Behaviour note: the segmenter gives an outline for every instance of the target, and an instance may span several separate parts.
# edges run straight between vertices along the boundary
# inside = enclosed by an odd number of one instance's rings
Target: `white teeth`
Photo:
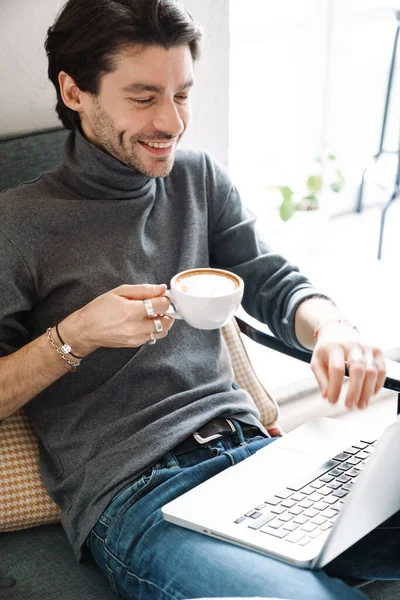
[[[173,142],[166,143],[148,142],[143,142],[147,145],[154,148],[167,148],[172,146],[174,142],[172,141]]]

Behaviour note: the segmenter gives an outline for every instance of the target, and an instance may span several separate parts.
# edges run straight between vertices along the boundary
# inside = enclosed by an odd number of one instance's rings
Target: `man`
[[[350,382],[345,405],[363,408],[384,383],[385,368],[381,350],[363,344],[356,329],[344,319],[333,303],[314,289],[305,277],[256,237],[253,220],[247,215],[228,176],[206,154],[176,151],[189,122],[193,64],[199,55],[200,29],[177,0],[69,0],[48,33],[46,44],[50,78],[57,90],[57,112],[64,126],[71,130],[61,165],[35,181],[4,193],[0,202],[0,420],[23,405],[41,440],[41,473],[49,493],[62,509],[63,524],[78,559],[91,554],[117,592],[127,598],[155,599],[245,595],[276,596],[300,599],[361,598],[365,596],[323,573],[307,572],[163,522],[159,508],[166,502],[271,442],[248,395],[234,385],[228,354],[219,331],[198,331],[167,316],[169,301],[163,295],[170,277],[187,268],[214,266],[234,271],[245,280],[244,308],[292,346],[314,348],[312,367],[324,397],[337,403],[347,360],[350,365]],[[201,428],[217,430],[222,437],[210,444],[199,445],[191,435]],[[236,426],[234,435],[226,425],[227,416]]]

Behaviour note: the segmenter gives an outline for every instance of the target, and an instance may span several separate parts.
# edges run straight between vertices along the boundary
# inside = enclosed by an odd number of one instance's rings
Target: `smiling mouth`
[[[176,142],[176,139],[171,141],[165,142],[147,141],[149,142],[143,141],[139,141],[139,144],[149,152],[153,154],[160,155],[164,156],[170,154],[172,149]]]

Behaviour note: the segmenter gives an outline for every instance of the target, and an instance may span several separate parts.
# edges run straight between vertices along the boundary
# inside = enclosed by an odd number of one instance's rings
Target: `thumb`
[[[140,300],[157,297],[161,295],[165,292],[167,288],[167,284],[162,284],[154,285],[150,284],[130,285],[127,284],[120,286],[113,291],[120,296],[132,300]]]

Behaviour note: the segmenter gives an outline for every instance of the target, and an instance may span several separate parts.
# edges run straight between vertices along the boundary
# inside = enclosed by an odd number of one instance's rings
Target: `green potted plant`
[[[341,171],[336,165],[336,156],[331,153],[324,153],[315,158],[315,169],[306,180],[305,185],[305,191],[302,193],[294,192],[290,186],[276,186],[282,197],[282,201],[279,207],[279,212],[280,218],[284,221],[288,221],[296,211],[311,211],[320,208],[321,202],[321,195],[329,191],[335,193],[341,192],[345,184],[345,179]]]

